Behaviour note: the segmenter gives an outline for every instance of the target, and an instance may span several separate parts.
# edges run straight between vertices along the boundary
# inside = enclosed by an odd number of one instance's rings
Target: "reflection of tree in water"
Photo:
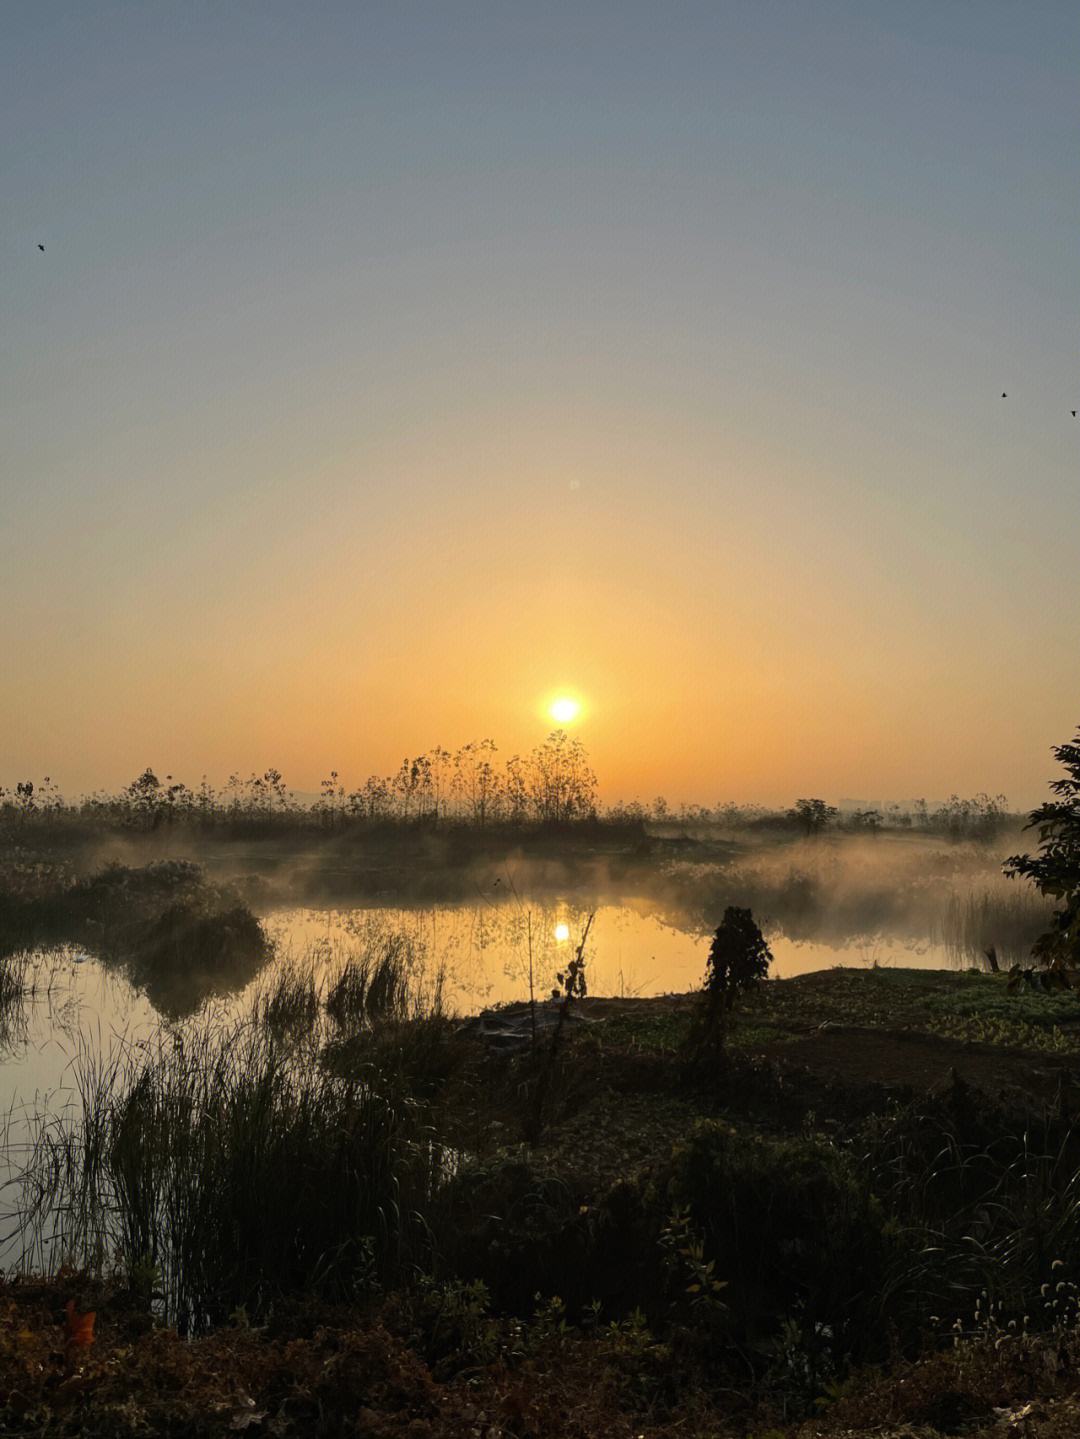
[[[8,928],[19,935],[25,949],[39,949],[76,945],[99,960],[106,969],[121,972],[162,1013],[173,1019],[194,1012],[208,997],[232,994],[245,986],[267,962],[272,952],[259,922],[231,889],[208,881],[198,866],[185,861],[162,861],[136,869],[114,863],[85,879],[64,883],[28,897],[9,898]]]
[[[127,948],[102,957],[104,963],[117,965],[162,1015],[174,1020],[195,1013],[209,998],[231,996],[246,987],[269,961],[272,951],[259,924],[247,910],[240,908],[220,913],[169,912]]]
[[[479,904],[468,908],[468,949],[478,985],[485,992],[491,991],[488,951],[494,951],[501,956],[501,973],[524,993],[528,990],[531,964],[532,981],[537,994],[543,996],[551,989],[557,969],[562,965],[582,932],[587,915],[596,907],[548,898],[539,901],[519,896],[505,899],[498,903]]]

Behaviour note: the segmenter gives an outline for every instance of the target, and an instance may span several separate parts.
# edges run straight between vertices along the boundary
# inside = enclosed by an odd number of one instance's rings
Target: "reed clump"
[[[421,988],[418,957],[407,936],[394,931],[350,957],[327,992],[326,1011],[329,1017],[343,1032],[355,1032],[385,1021],[403,1021],[442,1011],[442,977],[436,974],[431,990],[426,992]]]
[[[24,997],[27,981],[28,954],[22,952],[3,958],[0,962],[0,1016],[4,1016],[21,1004]]]
[[[321,1012],[320,988],[313,965],[284,962],[278,966],[270,982],[256,995],[253,1005],[254,1015],[269,1031],[277,1035],[310,1036],[317,1026]]]
[[[30,955],[25,951],[17,951],[12,954],[0,957],[0,1053],[24,1042],[27,1028],[26,1001],[31,982],[29,975],[30,967]]]
[[[1002,879],[977,891],[950,894],[943,905],[939,933],[948,954],[954,962],[982,961],[988,950],[993,949],[999,961],[1007,967],[1015,963],[1030,962],[1033,945],[1048,926],[1052,904],[1032,887],[1010,885]]]
[[[242,1308],[249,1316],[267,1312],[279,1295],[302,1292],[333,1299],[356,1298],[418,1260],[427,1242],[424,1220],[450,1162],[420,1106],[370,1065],[359,1078],[333,1071],[319,1062],[316,1045],[287,1043],[263,1015],[238,1023],[189,1025],[162,1036],[156,1045],[78,1067],[78,1101],[72,1113],[42,1120],[23,1182],[23,1223],[30,1247],[48,1262],[100,1268],[104,1256],[117,1255],[129,1271],[154,1275],[163,1314],[183,1332],[201,1332]]]

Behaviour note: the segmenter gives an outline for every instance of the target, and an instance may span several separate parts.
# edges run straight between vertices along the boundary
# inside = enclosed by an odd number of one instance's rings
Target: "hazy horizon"
[[[727,804],[776,812],[789,808],[797,798],[813,794],[846,815],[859,810],[895,806],[910,813],[914,805],[926,805],[931,812],[959,796],[956,789],[938,794],[933,793],[852,795],[824,791],[810,783],[797,792],[766,798],[749,794],[715,793],[679,794],[660,788],[650,792],[615,793],[599,774],[597,792],[602,809],[639,802],[648,808],[661,799],[669,805],[672,819],[679,819],[679,806],[713,808]],[[123,771],[114,782],[85,787],[66,786],[61,775],[46,772],[40,775],[0,775],[0,790],[11,794],[19,781],[30,778],[36,786],[46,781],[69,803],[89,798],[94,794],[117,794],[149,769],[164,788],[169,781],[185,784],[194,791],[204,782],[221,795],[234,778],[244,786],[276,768],[271,765],[241,766],[227,773],[182,772],[163,765],[142,765]],[[432,746],[412,756],[399,756],[396,763],[386,768],[343,773],[328,765],[317,783],[307,787],[292,782],[287,774],[279,773],[279,781],[292,800],[302,805],[317,802],[323,794],[318,784],[332,779],[347,792],[358,791],[369,778],[392,780],[397,768],[442,747]],[[1006,799],[1010,813],[1021,814],[1044,802],[1048,793],[1037,794],[1031,802],[1018,802],[1002,791],[982,785],[959,795],[963,799],[984,797],[994,800]],[[501,751],[497,746],[490,757],[500,775],[504,762],[519,751]],[[521,757],[526,757],[530,749],[522,749]],[[445,752],[452,760],[455,750]],[[586,751],[587,760],[594,758]]]
[[[0,313],[1,782],[50,774],[66,793],[118,787],[147,765],[193,782],[277,766],[295,789],[312,791],[332,767],[353,783],[427,748],[493,736],[503,757],[544,739],[552,696],[573,693],[603,797],[789,804],[794,796],[1004,794],[1018,810],[1039,803],[1080,717],[1076,632],[1080,603],[1075,238],[1080,228],[1080,11],[1063,3],[735,3],[435,4],[159,6],[59,1],[5,11]]]

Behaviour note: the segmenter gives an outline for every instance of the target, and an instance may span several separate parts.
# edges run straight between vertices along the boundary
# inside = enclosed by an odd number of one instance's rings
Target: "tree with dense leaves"
[[[1015,855],[1007,860],[1004,869],[1008,877],[1022,877],[1031,880],[1042,893],[1058,901],[1049,930],[1036,941],[1031,954],[1048,966],[1080,967],[1080,734],[1080,730],[1071,742],[1053,748],[1054,755],[1066,772],[1065,777],[1052,781],[1050,787],[1055,797],[1031,813],[1027,828],[1038,830],[1039,853]]]
[[[595,812],[597,781],[580,738],[571,738],[563,729],[556,729],[527,758],[524,772],[528,798],[534,817],[541,823],[562,824],[587,818]]]
[[[787,812],[789,818],[798,823],[808,836],[820,833],[838,816],[839,810],[819,798],[801,798],[796,800],[794,807]]]

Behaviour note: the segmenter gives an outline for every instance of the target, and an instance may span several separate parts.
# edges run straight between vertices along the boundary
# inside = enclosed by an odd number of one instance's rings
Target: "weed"
[[[552,999],[559,1001],[556,1022],[552,1029],[550,1042],[542,1054],[533,1053],[538,1069],[529,1091],[529,1102],[523,1127],[526,1138],[532,1143],[537,1142],[544,1127],[546,1112],[562,1046],[565,1027],[574,1000],[584,998],[587,994],[585,950],[595,915],[591,913],[586,920],[580,940],[566,969],[556,975],[558,987],[553,990]]]

